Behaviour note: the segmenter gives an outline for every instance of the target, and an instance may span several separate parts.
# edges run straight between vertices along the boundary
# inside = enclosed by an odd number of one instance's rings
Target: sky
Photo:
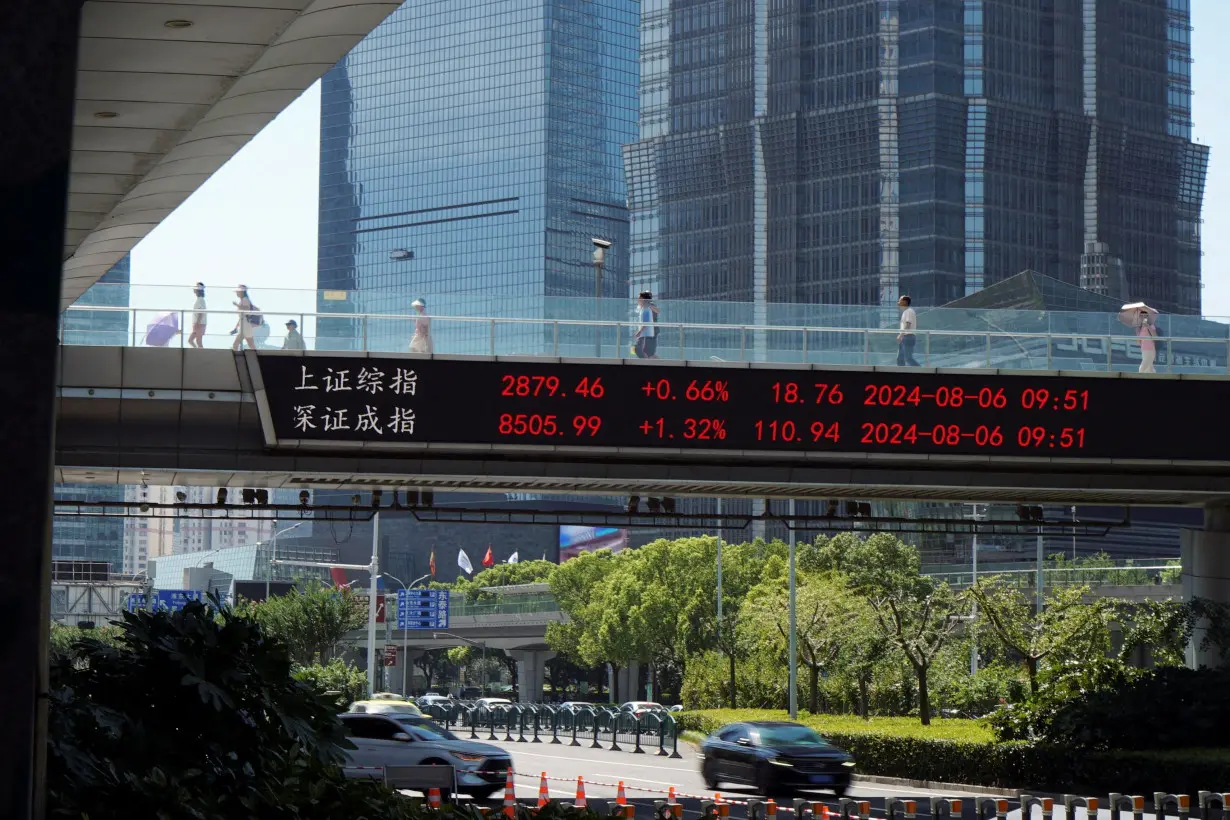
[[[240,283],[250,286],[254,302],[267,311],[313,311],[314,299],[308,295],[272,294],[275,289],[314,289],[315,279],[319,169],[319,82],[303,94],[138,245],[132,253],[133,306],[153,308],[188,307],[166,294],[140,286],[189,286],[197,281],[227,289],[225,299],[209,305],[211,309],[229,308],[230,289]],[[1230,178],[1230,52],[1220,38],[1230,30],[1230,0],[1192,0],[1193,44],[1193,100],[1194,138],[1212,148],[1204,205],[1203,313],[1212,316],[1230,316]]]

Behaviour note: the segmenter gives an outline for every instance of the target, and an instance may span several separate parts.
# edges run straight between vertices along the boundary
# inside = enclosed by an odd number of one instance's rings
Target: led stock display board
[[[1230,438],[1222,434],[1224,417],[1230,410],[1230,381],[1211,379],[1156,380],[1112,377],[977,373],[941,374],[906,369],[860,370],[636,365],[632,363],[533,363],[472,360],[259,356],[260,368],[275,434],[281,442],[375,445],[506,445],[694,451],[1048,457],[1096,460],[1119,459],[1230,461]]]

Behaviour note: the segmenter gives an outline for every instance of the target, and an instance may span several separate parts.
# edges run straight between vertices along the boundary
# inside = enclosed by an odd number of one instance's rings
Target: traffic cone
[[[515,820],[516,809],[515,783],[513,770],[509,767],[507,774],[503,810],[503,815],[511,820]]]
[[[581,809],[587,808],[587,804],[584,786],[583,777],[578,775],[576,796],[573,807]]]
[[[777,803],[771,798],[767,800],[765,807],[765,820],[776,820],[777,814]]]
[[[538,808],[541,808],[549,803],[549,790],[547,780],[547,776],[544,771],[541,775],[537,804]]]
[[[821,820],[830,820],[830,811],[828,805],[822,805]]]
[[[428,799],[427,801],[429,808],[437,809],[441,809],[441,791],[437,788],[430,788],[428,794]]]
[[[626,806],[628,803],[626,796],[624,783],[621,779],[618,783],[617,795],[616,800],[616,804],[620,806]]]
[[[669,787],[667,801],[668,803],[672,803],[676,802],[676,790],[673,785]]]

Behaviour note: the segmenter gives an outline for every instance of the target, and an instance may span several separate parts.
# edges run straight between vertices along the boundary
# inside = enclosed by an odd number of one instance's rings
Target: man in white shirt
[[[915,311],[911,306],[911,297],[904,295],[899,298],[897,305],[901,311],[900,330],[897,339],[899,347],[897,361],[897,366],[908,366],[919,367],[920,365],[914,358],[913,354],[916,342],[916,338],[914,332],[917,328],[917,319]]]
[[[635,340],[635,353],[638,358],[656,358],[656,336],[654,323],[656,319],[657,309],[652,303],[652,292],[644,291],[639,294],[637,305],[637,320],[639,324],[634,336]]]

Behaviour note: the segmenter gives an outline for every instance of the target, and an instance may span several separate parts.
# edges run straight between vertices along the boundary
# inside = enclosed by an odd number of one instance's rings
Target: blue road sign
[[[125,610],[129,612],[133,612],[147,608],[147,597],[145,593],[130,593],[125,600]]]
[[[409,590],[403,589],[398,591],[397,600],[397,629],[447,629],[449,625],[449,592],[445,590]]]
[[[156,590],[155,595],[155,601],[157,608],[161,610],[176,611],[182,610],[189,601],[204,601],[204,592],[197,590]]]

